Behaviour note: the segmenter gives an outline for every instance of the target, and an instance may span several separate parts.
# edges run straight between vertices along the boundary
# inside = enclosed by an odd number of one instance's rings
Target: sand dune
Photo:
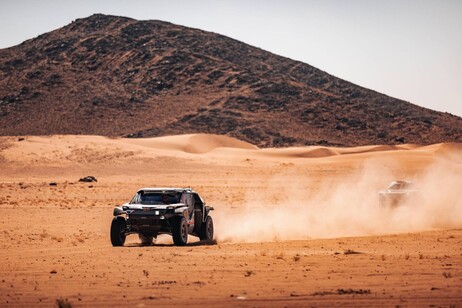
[[[263,149],[261,152],[262,155],[269,156],[284,158],[316,158],[327,157],[340,154],[334,149],[332,148],[313,146],[308,147],[297,147],[281,149],[282,148],[272,149]]]
[[[211,151],[217,148],[255,149],[257,149],[257,147],[249,143],[235,139],[230,137],[210,134],[191,134],[187,135],[182,135],[153,138],[133,139],[124,139],[125,143],[134,144],[142,146],[146,146],[157,149],[176,151],[181,151],[193,154],[203,154]]]
[[[342,154],[356,154],[374,152],[394,151],[399,150],[404,150],[409,149],[405,146],[401,146],[393,145],[395,146],[385,145],[373,145],[371,146],[364,146],[348,148],[337,148],[337,151]]]
[[[462,239],[462,203],[459,193],[462,182],[462,145],[456,144],[382,146],[376,145],[351,148],[305,147],[262,149],[230,137],[200,134],[143,139],[110,138],[97,136],[48,136],[0,137],[0,258],[0,306],[51,306],[60,298],[78,306],[208,305],[217,306],[305,306],[334,305],[373,306],[420,305],[450,306],[462,303],[460,243]],[[113,207],[129,200],[135,191],[141,186],[191,186],[201,193],[207,203],[215,207],[213,214],[218,244],[213,246],[173,247],[169,236],[159,238],[154,247],[140,247],[138,237],[129,236],[127,247],[116,249],[111,246],[108,237]],[[418,182],[422,201],[407,204],[393,212],[378,207],[378,191],[397,178]],[[77,179],[87,175],[97,176],[97,183],[79,183]]]
[[[402,155],[408,151],[412,155],[444,155],[462,152],[461,144],[445,143],[426,146],[409,145],[391,146],[378,145],[347,148],[325,147],[316,146],[261,149],[249,143],[226,136],[199,134],[136,139],[126,138],[112,138],[97,136],[71,135],[67,136],[58,135],[52,136],[30,136],[21,141],[11,137],[1,137],[0,141],[3,145],[2,156],[13,162],[35,161],[41,159],[45,162],[74,159],[73,153],[78,149],[82,152],[74,154],[84,156],[91,156],[95,159],[101,156],[102,160],[107,159],[118,158],[117,153],[130,153],[129,156],[145,153],[152,155],[173,154],[195,154],[226,155],[229,151],[236,159],[252,157],[253,158],[264,158],[272,157],[276,159],[305,158],[321,158],[335,156],[366,154],[367,157],[379,156],[386,152],[392,155]],[[243,157],[235,157],[237,154]]]

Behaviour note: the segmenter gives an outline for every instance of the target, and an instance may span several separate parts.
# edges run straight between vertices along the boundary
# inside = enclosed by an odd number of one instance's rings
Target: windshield
[[[408,189],[412,187],[412,183],[408,182],[395,182],[390,185],[389,189],[394,190],[399,190]]]
[[[158,192],[147,192],[141,191],[136,194],[131,201],[130,204],[154,205],[175,204],[180,202],[181,193],[171,192],[166,193]]]

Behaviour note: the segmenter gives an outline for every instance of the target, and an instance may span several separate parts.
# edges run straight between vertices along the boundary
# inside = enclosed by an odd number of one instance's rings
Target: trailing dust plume
[[[278,181],[278,175],[269,180],[267,188],[263,193],[256,193],[251,188],[242,206],[236,209],[222,208],[214,214],[217,239],[221,242],[262,242],[269,241],[375,235],[429,230],[437,228],[462,228],[462,200],[459,195],[462,184],[462,165],[445,160],[440,160],[421,171],[407,178],[403,178],[392,172],[379,161],[370,160],[357,173],[334,180],[328,180],[317,186],[309,178],[304,178],[299,175],[296,184]],[[394,209],[379,207],[378,191],[385,188],[392,180],[412,180],[419,191],[404,203]],[[317,189],[309,189],[314,185]]]

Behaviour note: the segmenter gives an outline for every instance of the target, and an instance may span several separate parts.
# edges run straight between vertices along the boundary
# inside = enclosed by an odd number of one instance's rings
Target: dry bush
[[[60,298],[56,300],[56,303],[57,307],[62,308],[71,308],[72,306],[72,304],[67,300],[69,299],[64,299]]]
[[[45,230],[44,229],[40,235],[41,240],[45,239],[45,238],[49,237],[49,235],[47,231]]]
[[[345,256],[346,255],[353,254],[361,254],[361,252],[358,252],[351,249],[348,249],[344,251]]]

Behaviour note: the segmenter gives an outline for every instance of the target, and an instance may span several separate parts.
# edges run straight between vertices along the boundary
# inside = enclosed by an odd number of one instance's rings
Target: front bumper
[[[129,232],[140,233],[152,235],[156,235],[159,233],[170,233],[171,229],[170,220],[174,215],[173,211],[167,210],[161,210],[152,209],[148,210],[141,210],[127,211],[127,227]]]

